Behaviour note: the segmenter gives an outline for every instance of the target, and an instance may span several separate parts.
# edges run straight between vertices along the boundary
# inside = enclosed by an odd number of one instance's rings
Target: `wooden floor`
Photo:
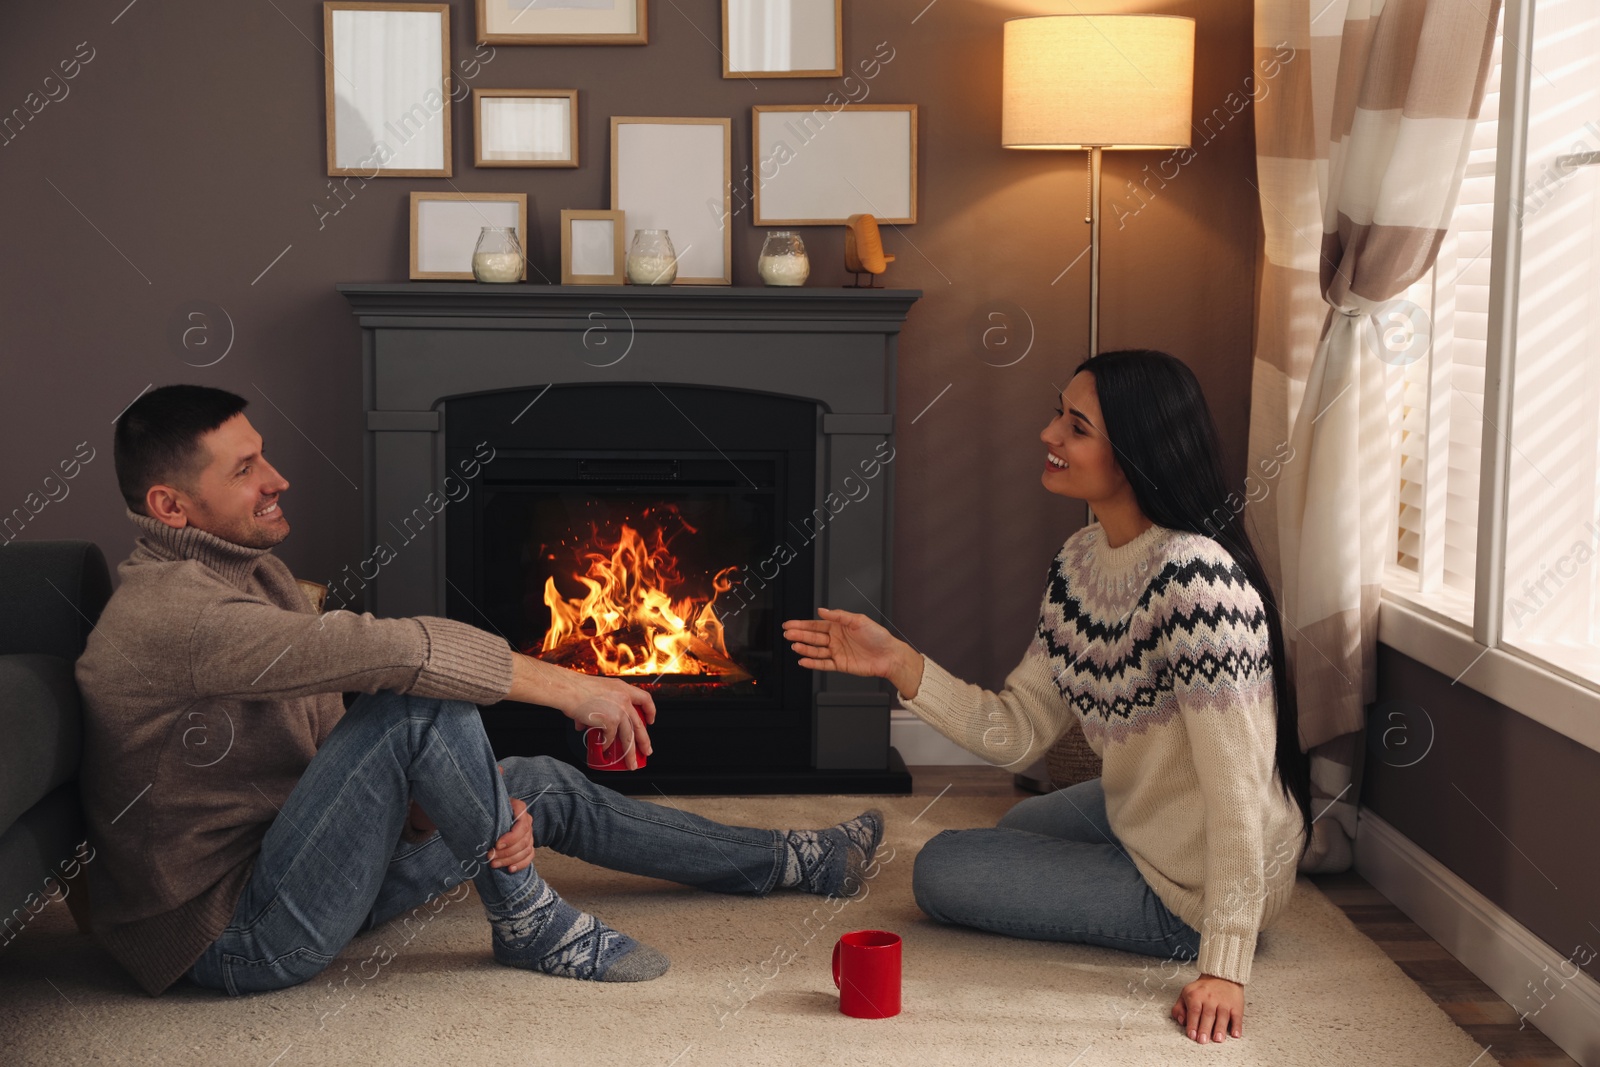
[[[1578,1067],[1562,1049],[1530,1024],[1520,1030],[1517,1010],[1503,1000],[1359,875],[1353,872],[1307,876],[1331,901],[1474,1040],[1486,1051],[1471,1067],[1489,1067],[1491,1060],[1503,1067]],[[911,768],[915,795],[1014,796],[1019,799],[1035,795],[1014,785],[1011,773],[987,766],[917,766]]]

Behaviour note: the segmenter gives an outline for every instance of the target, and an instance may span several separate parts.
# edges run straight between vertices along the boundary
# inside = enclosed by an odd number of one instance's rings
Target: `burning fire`
[[[728,577],[737,567],[726,567],[713,576],[711,598],[673,595],[686,583],[659,527],[654,530],[653,545],[625,521],[614,544],[595,530],[591,543],[597,548],[582,553],[578,563],[586,568],[569,576],[588,590],[582,597],[567,599],[557,589],[554,575],[547,578],[543,597],[552,617],[539,657],[586,673],[624,676],[713,675],[720,681],[739,681],[750,676],[728,657],[722,626],[714,609],[716,597],[733,586]]]

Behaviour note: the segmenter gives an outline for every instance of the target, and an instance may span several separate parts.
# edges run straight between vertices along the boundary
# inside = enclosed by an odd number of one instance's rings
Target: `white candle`
[[[758,270],[761,277],[766,284],[774,286],[802,286],[809,274],[809,264],[808,257],[804,255],[782,255],[780,256],[762,256],[758,262]]]
[[[513,252],[478,252],[473,255],[473,272],[476,279],[481,282],[507,283],[520,281],[522,274],[522,256]]]
[[[670,284],[676,279],[677,265],[676,257],[671,255],[639,253],[627,255],[626,268],[628,280],[635,285]]]

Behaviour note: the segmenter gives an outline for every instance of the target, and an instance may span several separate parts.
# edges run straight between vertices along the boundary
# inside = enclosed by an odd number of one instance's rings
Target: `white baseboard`
[[[1600,983],[1582,971],[1566,978],[1576,967],[1567,954],[1553,948],[1377,815],[1364,808],[1359,810],[1354,869],[1515,1009],[1526,1025],[1538,1028],[1583,1067],[1600,1067]],[[1600,942],[1598,936],[1568,950],[1587,960]]]
[[[949,740],[927,723],[918,718],[911,712],[896,708],[891,711],[891,731],[890,744],[897,749],[907,766],[930,765],[985,765],[986,761]]]
[[[987,762],[946,738],[930,725],[904,709],[896,708],[891,711],[891,745],[895,747],[908,767],[923,766],[948,766],[953,765],[990,766]],[[1040,758],[1027,767],[1010,769],[1046,785],[1050,781],[1045,759]]]

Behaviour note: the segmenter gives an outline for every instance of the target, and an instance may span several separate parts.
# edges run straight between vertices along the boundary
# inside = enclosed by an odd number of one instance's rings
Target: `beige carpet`
[[[1263,938],[1248,991],[1244,1038],[1200,1047],[1183,1036],[1167,1012],[1191,970],[1161,988],[1161,961],[1094,947],[1022,941],[935,925],[916,909],[909,882],[919,845],[940,829],[993,824],[1011,799],[944,797],[928,807],[928,798],[692,798],[675,803],[723,821],[760,826],[821,826],[875,804],[885,809],[892,855],[864,899],[843,903],[783,892],[764,899],[732,898],[608,872],[541,851],[541,869],[569,900],[668,953],[674,964],[666,976],[637,986],[584,983],[512,971],[494,964],[477,899],[446,903],[410,937],[397,924],[358,938],[321,979],[295,989],[233,1000],[183,984],[156,1000],[143,995],[97,947],[76,933],[63,906],[52,905],[0,957],[0,1064],[201,1064],[291,1067],[327,1064],[617,1065],[663,1067],[787,1064],[1019,1064],[1083,1067],[1215,1062],[1283,1067],[1388,1065],[1466,1067],[1482,1050],[1303,877],[1289,912]],[[828,966],[836,937],[860,927],[891,929],[904,937],[904,1012],[888,1021],[855,1020],[839,1015]],[[1131,993],[1149,975],[1152,1000]]]

